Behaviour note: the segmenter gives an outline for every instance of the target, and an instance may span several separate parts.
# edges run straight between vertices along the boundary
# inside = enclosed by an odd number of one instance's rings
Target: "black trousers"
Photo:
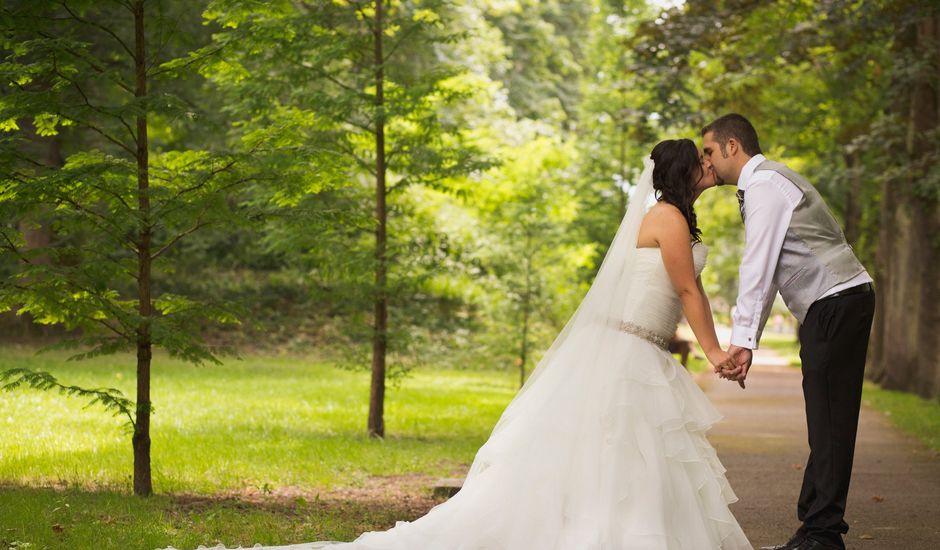
[[[800,330],[803,385],[810,451],[798,504],[798,518],[802,523],[799,533],[838,548],[845,548],[842,537],[849,529],[844,516],[853,462],[867,349],[875,306],[875,297],[873,291],[821,299],[811,306]]]

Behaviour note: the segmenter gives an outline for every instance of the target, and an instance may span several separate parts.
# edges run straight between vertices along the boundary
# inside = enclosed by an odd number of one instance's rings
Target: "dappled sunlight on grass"
[[[469,463],[516,390],[515,373],[468,371],[416,371],[386,392],[386,440],[369,439],[365,434],[369,376],[367,372],[350,372],[305,358],[251,357],[242,360],[228,359],[223,366],[194,367],[158,354],[154,361],[152,397],[155,409],[152,426],[154,483],[157,492],[191,491],[205,493],[261,486],[335,487],[353,484],[367,476],[424,472],[446,474]],[[85,401],[51,392],[20,390],[2,395],[0,414],[5,436],[0,443],[0,479],[29,483],[69,484],[94,487],[129,488],[132,465],[130,438],[121,421],[94,407],[83,409]],[[8,349],[0,363],[0,369],[19,366],[50,371],[64,383],[88,386],[113,386],[133,398],[133,355],[105,357],[79,363],[65,362],[65,354],[34,356],[30,350]]]

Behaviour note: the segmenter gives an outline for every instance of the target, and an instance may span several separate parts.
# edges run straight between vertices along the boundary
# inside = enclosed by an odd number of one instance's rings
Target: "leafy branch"
[[[71,396],[86,397],[91,399],[85,408],[92,406],[99,402],[106,410],[113,412],[113,416],[125,415],[128,419],[128,424],[132,429],[136,426],[134,414],[135,403],[124,397],[122,391],[112,388],[102,388],[90,389],[72,385],[66,385],[61,383],[50,373],[43,371],[34,371],[24,368],[13,368],[0,373],[0,380],[3,384],[0,389],[7,391],[12,391],[22,386],[40,390],[57,390],[61,393]]]

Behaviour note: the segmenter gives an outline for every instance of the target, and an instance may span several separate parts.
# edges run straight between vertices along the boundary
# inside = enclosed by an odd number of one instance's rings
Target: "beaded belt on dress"
[[[633,323],[626,321],[621,321],[619,327],[621,331],[635,335],[665,350],[668,350],[668,340],[648,329],[639,326]]]

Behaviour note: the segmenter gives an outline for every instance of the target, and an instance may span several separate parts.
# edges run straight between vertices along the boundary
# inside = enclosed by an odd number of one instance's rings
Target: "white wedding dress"
[[[477,452],[461,491],[417,520],[398,523],[387,531],[364,533],[351,543],[319,542],[269,548],[349,550],[733,550],[753,548],[727,506],[736,499],[726,479],[723,468],[704,432],[721,417],[688,373],[663,347],[674,332],[681,315],[681,303],[671,284],[658,248],[632,248],[629,289],[613,315],[575,324],[538,379],[527,385],[506,409],[489,439]],[[706,265],[707,247],[698,243],[692,247],[697,275]]]
[[[478,450],[460,491],[413,522],[400,521],[388,531],[366,532],[349,544],[325,541],[263,548],[285,550],[732,550],[753,549],[727,506],[736,499],[724,475],[725,471],[704,434],[721,417],[685,369],[665,349],[681,317],[681,302],[671,283],[658,248],[637,248],[636,243],[643,218],[654,200],[653,161],[648,157],[623,219],[587,295],[499,419],[486,443]],[[692,248],[696,276],[705,268],[707,248],[698,242]]]

